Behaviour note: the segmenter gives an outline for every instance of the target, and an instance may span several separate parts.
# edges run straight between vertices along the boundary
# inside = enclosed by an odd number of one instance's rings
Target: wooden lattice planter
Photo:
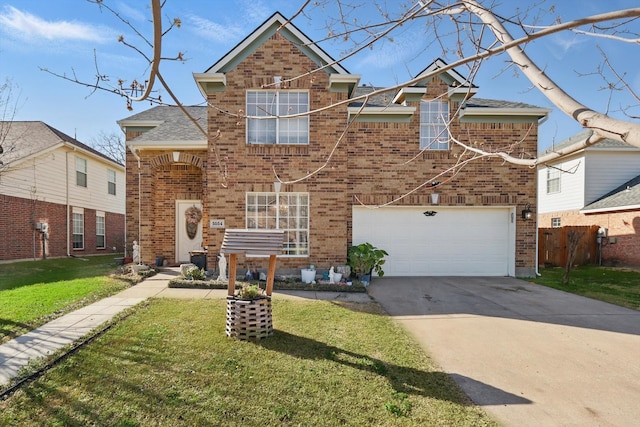
[[[230,295],[227,299],[227,311],[226,332],[227,336],[242,340],[257,340],[273,335],[272,309],[271,298],[269,297],[252,300],[243,300]]]

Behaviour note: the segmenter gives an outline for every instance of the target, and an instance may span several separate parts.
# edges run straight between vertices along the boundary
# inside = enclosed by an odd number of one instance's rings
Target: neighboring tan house
[[[119,121],[127,139],[127,238],[140,240],[142,261],[149,263],[162,256],[171,264],[190,261],[190,251],[207,248],[208,267],[213,268],[226,228],[283,228],[286,237],[277,267],[283,272],[298,272],[312,264],[321,270],[346,263],[348,246],[366,241],[389,252],[383,271],[390,276],[445,275],[530,276],[536,272],[536,223],[520,215],[527,205],[536,210],[536,170],[512,165],[497,158],[485,158],[462,164],[470,155],[448,138],[443,120],[452,117],[452,134],[490,150],[502,150],[521,140],[517,151],[536,153],[539,122],[550,110],[520,103],[471,98],[480,90],[454,69],[422,80],[410,87],[373,97],[366,102],[344,102],[351,97],[372,92],[375,88],[359,85],[359,76],[346,70],[277,12],[205,72],[193,74],[210,107],[188,107],[207,134],[203,134],[177,107],[155,107]],[[267,258],[240,256],[238,270],[267,268]],[[336,103],[333,107],[295,118],[277,117],[315,110]],[[438,59],[419,75],[447,66]],[[456,165],[460,166],[441,176],[435,176]]]
[[[115,247],[117,252],[123,252],[125,224],[125,170],[124,166],[84,144],[40,121],[16,121],[12,122],[0,122],[3,137],[0,141],[0,261],[113,253]]]
[[[640,185],[640,149],[625,143],[611,140],[604,140],[559,161],[546,164],[538,169],[538,227],[545,228],[572,226],[599,226],[603,233],[601,257],[602,264],[640,265]],[[592,131],[584,131],[544,151],[541,155],[549,152],[554,149],[560,149],[589,136]]]

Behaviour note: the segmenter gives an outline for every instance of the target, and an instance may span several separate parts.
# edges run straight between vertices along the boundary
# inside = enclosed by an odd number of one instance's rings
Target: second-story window
[[[113,170],[109,169],[107,170],[108,186],[108,194],[112,195],[116,195],[116,172]]]
[[[309,93],[305,91],[263,90],[265,91],[248,91],[246,97],[247,131],[247,144],[309,144],[309,119],[307,115],[298,117],[284,118],[280,117],[309,112]]]
[[[432,101],[421,101],[420,108],[420,149],[431,150],[449,150],[449,136],[447,127],[449,122],[449,103],[445,101],[434,100]]]
[[[561,184],[560,180],[561,178],[561,174],[560,169],[553,168],[548,166],[547,171],[547,194],[559,193],[561,189]]]
[[[87,160],[76,156],[76,182],[77,186],[87,187]]]

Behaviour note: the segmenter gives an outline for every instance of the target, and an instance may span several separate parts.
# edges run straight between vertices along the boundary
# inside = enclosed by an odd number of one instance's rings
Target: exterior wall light
[[[175,151],[171,154],[173,154],[173,161],[177,163],[179,160],[180,156],[180,152]]]
[[[274,189],[276,193],[280,193],[281,189],[281,187],[282,183],[279,181],[274,181],[273,186],[274,184]]]
[[[523,209],[521,214],[523,220],[530,220],[532,217],[532,212],[530,208],[530,204],[526,204],[525,208]]]
[[[431,202],[433,205],[437,205],[439,201],[439,194],[437,193],[432,193],[431,196]]]

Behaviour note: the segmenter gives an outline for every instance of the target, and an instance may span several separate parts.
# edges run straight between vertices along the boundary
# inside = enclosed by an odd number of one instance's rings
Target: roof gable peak
[[[280,12],[276,12],[240,42],[219,60],[205,71],[206,74],[225,73],[235,68],[238,64],[267,40],[275,34],[279,33],[288,40],[296,44],[302,52],[320,67],[330,64],[327,68],[327,72],[331,73],[346,74],[350,73],[338,63],[300,30],[288,19],[283,16]]]

